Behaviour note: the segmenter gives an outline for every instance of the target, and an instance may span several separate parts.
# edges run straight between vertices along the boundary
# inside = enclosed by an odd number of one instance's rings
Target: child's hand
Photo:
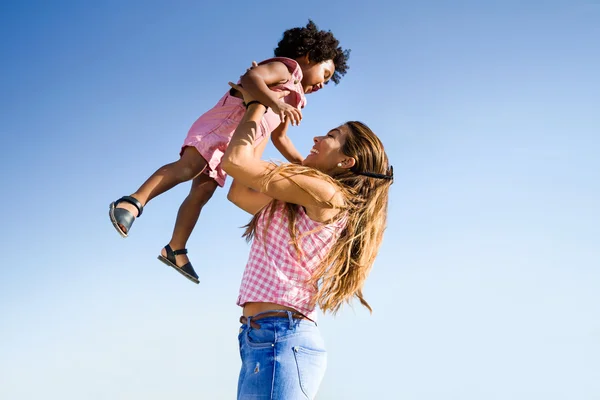
[[[302,114],[299,109],[281,101],[272,107],[274,112],[279,115],[282,123],[286,121],[286,117],[293,125],[299,125],[302,118]],[[290,91],[285,91],[283,92],[276,92],[280,99],[286,96]]]

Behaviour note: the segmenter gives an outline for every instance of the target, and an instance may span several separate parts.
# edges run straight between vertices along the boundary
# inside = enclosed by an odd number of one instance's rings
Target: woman
[[[239,338],[242,365],[238,385],[238,399],[311,399],[315,396],[325,371],[327,354],[315,321],[317,305],[325,312],[337,312],[343,303],[357,297],[362,304],[371,310],[362,293],[362,288],[379,249],[386,224],[388,193],[393,177],[382,143],[367,126],[359,122],[348,122],[314,139],[314,145],[302,165],[288,164],[277,165],[260,160],[262,148],[254,149],[255,135],[266,108],[236,84],[229,84],[242,93],[247,110],[224,156],[222,167],[234,180],[228,198],[241,208],[254,215],[244,235],[253,241],[249,258],[243,277],[237,303],[243,308]]]

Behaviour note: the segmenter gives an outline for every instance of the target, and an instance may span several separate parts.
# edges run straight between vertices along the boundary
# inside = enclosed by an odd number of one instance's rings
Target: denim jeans
[[[268,317],[254,321],[260,325],[260,329],[252,328],[251,323],[253,317],[248,317],[246,324],[242,324],[238,338],[242,363],[238,384],[238,400],[251,400],[265,399],[274,400],[305,400],[314,398],[324,375],[327,361],[327,357],[322,337],[315,323],[309,320],[292,318],[291,311],[281,317]]]

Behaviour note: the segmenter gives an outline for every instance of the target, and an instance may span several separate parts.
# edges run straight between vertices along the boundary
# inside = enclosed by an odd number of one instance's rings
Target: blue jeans
[[[252,328],[251,323],[253,317],[248,317],[247,323],[242,325],[238,338],[242,363],[238,384],[238,400],[256,400],[260,399],[279,400],[305,400],[314,398],[324,375],[326,367],[327,357],[322,337],[315,323],[309,320],[292,318],[292,314],[288,311],[280,317],[267,317],[254,322],[260,324],[260,329]]]

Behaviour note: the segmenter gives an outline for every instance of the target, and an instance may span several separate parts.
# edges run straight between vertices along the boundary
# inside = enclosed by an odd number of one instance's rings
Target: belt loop
[[[288,316],[289,322],[289,329],[292,330],[294,325],[293,317],[292,316],[292,312],[288,310],[286,312]]]
[[[252,316],[248,316],[247,318],[246,316],[246,324],[249,332],[250,331],[252,330],[251,322]]]

